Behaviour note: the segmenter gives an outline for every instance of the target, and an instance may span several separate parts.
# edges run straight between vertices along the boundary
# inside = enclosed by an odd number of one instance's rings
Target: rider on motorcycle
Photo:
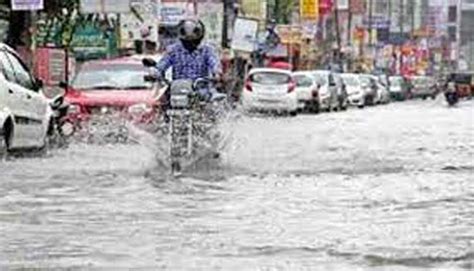
[[[205,44],[201,44],[205,34],[205,25],[199,20],[186,19],[181,21],[178,26],[178,34],[180,42],[169,47],[166,53],[156,65],[159,78],[164,78],[165,72],[172,67],[172,80],[186,79],[195,80],[199,78],[212,78],[216,79],[221,74],[220,67],[220,62],[219,58],[212,47]],[[201,93],[199,94],[209,96],[213,95],[213,89],[207,89],[207,93]],[[169,98],[169,91],[167,91],[167,97]]]

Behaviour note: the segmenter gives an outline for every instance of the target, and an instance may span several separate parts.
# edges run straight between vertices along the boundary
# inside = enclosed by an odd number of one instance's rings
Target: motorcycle
[[[227,96],[212,90],[216,80],[208,78],[199,78],[195,80],[191,80],[183,79],[170,82],[165,79],[157,78],[153,72],[145,77],[146,81],[158,83],[163,83],[167,89],[167,100],[162,112],[165,116],[166,128],[168,139],[170,165],[172,174],[180,173],[186,165],[190,164],[203,154],[212,150],[219,135],[215,128],[218,121],[226,111],[227,105]],[[143,64],[147,67],[151,68],[156,67],[156,62],[151,59],[144,59]],[[214,158],[218,157],[218,153],[214,153]]]
[[[66,120],[66,116],[68,112],[70,106],[64,99],[64,95],[59,95],[50,100],[50,106],[53,112],[52,123],[49,131],[48,132],[49,144],[53,146],[59,147],[63,147],[67,145],[67,140],[74,132],[74,125]]]
[[[447,102],[449,106],[453,106],[457,104],[459,101],[459,96],[456,89],[454,82],[449,82],[447,85],[445,92],[445,97]]]

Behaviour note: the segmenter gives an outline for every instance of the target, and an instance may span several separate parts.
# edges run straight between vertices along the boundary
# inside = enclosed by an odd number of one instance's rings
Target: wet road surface
[[[46,158],[24,158],[0,163],[0,270],[22,268],[123,269],[134,268],[161,270],[402,270],[414,268],[455,269],[474,269],[474,101],[463,102],[456,108],[447,108],[442,100],[432,101],[415,101],[346,112],[272,119],[257,117],[243,117],[223,128],[232,134],[232,142],[222,154],[222,163],[211,170],[202,169],[192,175],[176,179],[169,178],[163,170],[156,166],[153,149],[146,144],[126,146],[99,146],[74,144],[68,150],[55,151]]]

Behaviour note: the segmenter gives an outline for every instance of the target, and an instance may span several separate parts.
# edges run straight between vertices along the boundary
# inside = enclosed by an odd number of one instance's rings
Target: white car
[[[311,74],[311,72],[305,71],[302,71],[293,73],[293,78],[296,84],[296,91],[299,105],[299,109],[314,113],[319,113],[319,107],[318,90],[319,86],[314,78]]]
[[[290,71],[268,68],[257,68],[251,70],[248,75],[241,98],[243,109],[248,112],[257,111],[274,111],[280,113],[288,113],[296,116],[298,108],[298,100],[296,90],[296,85],[293,79]]]
[[[311,71],[311,74],[316,81],[319,87],[318,92],[319,106],[320,110],[329,111],[327,112],[339,110],[339,101],[338,96],[339,90],[337,89],[343,86],[338,84],[333,74],[329,71],[319,70],[316,71]]]
[[[350,105],[360,107],[358,108],[363,108],[365,105],[365,98],[366,94],[362,88],[361,83],[359,79],[359,74],[352,74],[346,73],[341,75],[341,77],[346,87],[346,89],[348,97],[348,101]]]
[[[3,44],[0,44],[0,154],[3,155],[13,150],[36,149],[44,149],[47,147],[48,135],[52,126],[52,121],[53,113],[49,101],[44,95],[42,91],[42,82],[33,78],[28,70],[20,58],[14,50]]]

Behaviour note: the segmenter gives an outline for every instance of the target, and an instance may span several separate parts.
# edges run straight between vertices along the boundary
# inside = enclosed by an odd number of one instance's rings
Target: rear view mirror
[[[145,75],[144,77],[144,81],[147,82],[154,83],[158,81],[158,78],[154,75]]]
[[[156,67],[157,63],[154,59],[150,58],[145,58],[142,60],[142,64],[146,67]]]
[[[64,81],[60,81],[59,83],[59,87],[65,89],[68,87],[68,83]]]

